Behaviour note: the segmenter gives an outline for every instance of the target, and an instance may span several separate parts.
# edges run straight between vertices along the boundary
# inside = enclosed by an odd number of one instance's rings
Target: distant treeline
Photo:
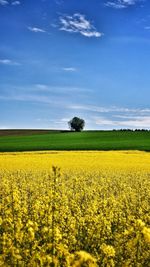
[[[141,131],[139,132],[143,131],[141,132],[145,131],[143,132],[147,131],[145,132],[150,132],[150,129],[113,129],[113,131],[127,131],[134,132],[139,131],[137,132]]]

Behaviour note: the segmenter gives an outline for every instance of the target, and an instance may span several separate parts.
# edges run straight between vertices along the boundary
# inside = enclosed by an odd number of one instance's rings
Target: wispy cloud
[[[9,5],[16,6],[21,4],[21,2],[19,1],[12,1],[12,2],[5,0],[0,0],[0,5],[5,6]]]
[[[137,116],[133,117],[130,119],[125,120],[120,122],[120,125],[124,126],[128,126],[132,128],[132,127],[135,128],[149,128],[150,126],[150,116]]]
[[[115,126],[115,122],[112,120],[108,119],[104,117],[98,117],[96,118],[92,118],[93,122],[95,122],[96,125],[105,126],[111,126],[109,127]]]
[[[5,96],[0,95],[0,99],[2,100],[11,101],[17,101],[32,102],[37,102],[42,103],[51,104],[54,102],[49,98],[51,97],[37,95],[25,94],[22,93],[17,95],[13,94],[8,96],[9,95],[3,95]]]
[[[43,84],[36,84],[35,87],[35,89],[42,90],[40,91],[45,91],[46,89],[46,92],[49,88],[47,85]]]
[[[135,5],[136,3],[142,1],[140,0],[114,0],[112,1],[107,1],[105,4],[105,6],[111,7],[117,9],[123,9],[128,7],[131,6]]]
[[[49,96],[60,96],[64,95],[66,98],[66,94],[68,97],[73,95],[71,94],[73,93],[80,94],[81,97],[82,95],[86,96],[88,92],[88,94],[94,92],[91,90],[86,88],[69,86],[54,86],[50,84],[39,83],[37,84],[31,84],[24,86],[18,86],[7,84],[1,86],[1,95],[5,96],[9,95],[9,96],[13,95],[17,96],[15,95],[30,93],[31,95],[34,94],[41,94]]]
[[[21,2],[19,1],[15,1],[11,3],[13,4],[11,5],[16,6],[21,4]]]
[[[101,112],[99,113],[103,112],[101,113],[105,112],[103,113],[110,112],[110,108],[97,106],[87,105],[71,105],[70,108],[76,110],[80,110],[94,112],[99,112],[97,113]]]
[[[33,85],[22,87],[11,87],[6,85],[1,89],[0,96],[0,100],[7,101],[28,102],[30,105],[35,104],[42,105],[43,109],[50,106],[52,110],[58,108],[62,110],[62,114],[61,115],[65,118],[59,120],[58,117],[54,119],[53,124],[62,125],[63,128],[65,122],[69,121],[69,116],[70,118],[76,114],[85,118],[88,128],[91,124],[92,129],[96,127],[96,128],[100,129],[127,128],[150,128],[150,108],[138,108],[130,107],[132,108],[124,107],[110,106],[102,107],[104,106],[99,106],[76,104],[76,99],[72,99],[72,95],[76,93],[81,97],[82,90],[81,88],[59,87],[54,87],[49,85],[43,84],[33,84]],[[84,98],[78,99],[78,103],[81,103],[85,97]],[[85,91],[82,92],[86,95],[88,93]],[[40,121],[43,119],[37,119]],[[67,128],[67,122],[66,125]]]
[[[92,92],[92,90],[84,88],[68,86],[54,86],[46,84],[36,84],[32,86],[27,89],[28,88],[23,88],[26,90],[35,91],[33,92],[38,91],[39,91],[43,92],[41,91],[53,92],[54,94],[58,93],[56,94],[65,94],[69,95],[70,93],[72,96],[73,91],[74,93],[78,93],[82,94],[85,93],[85,94]]]
[[[60,22],[59,29],[62,31],[64,31],[72,33],[79,33],[84,36],[87,37],[100,37],[104,34],[100,32],[99,32],[91,22],[85,18],[85,15],[77,13],[75,13],[75,14],[71,16],[72,15],[63,15],[59,17],[59,24]]]
[[[62,0],[55,0],[55,2],[57,5],[61,5],[65,2]]]
[[[9,4],[10,3],[6,0],[0,0],[0,5],[1,5],[5,6]]]
[[[96,125],[105,126],[115,127],[120,128],[133,128],[131,129],[140,128],[149,128],[150,126],[150,116],[137,116],[133,117],[126,117],[126,119],[124,120],[116,120],[110,119],[103,117],[101,117],[93,118],[95,122]]]
[[[118,107],[114,106],[106,107],[99,106],[85,105],[71,105],[70,107],[71,109],[87,111],[99,113],[117,113],[115,112],[120,113],[132,113],[141,114],[150,113],[150,108],[144,108],[142,109],[138,108],[134,108]]]
[[[36,27],[28,27],[28,30],[32,32],[39,33],[45,33],[46,31],[44,29]]]
[[[74,102],[74,99],[72,99],[72,94],[78,94],[80,99],[80,101],[83,97],[84,99],[87,94],[87,90],[83,89],[85,88],[67,87],[59,87],[43,84],[33,84],[26,86],[12,86],[6,84],[6,85],[2,86],[1,88],[0,95],[0,99],[6,101],[18,101],[33,102],[37,102],[45,104],[51,104],[57,106],[65,106],[66,109],[70,109],[68,104],[71,102]]]
[[[74,67],[63,67],[62,70],[68,72],[76,72],[78,70]]]
[[[70,119],[70,117],[66,118],[67,117],[59,117],[55,119],[44,118],[40,117],[40,118],[35,119],[36,124],[39,125],[38,130],[40,126],[41,128],[41,124],[43,129],[43,127],[47,128],[48,124],[50,128],[53,129],[62,130],[66,129],[67,131],[68,127],[68,122]]]
[[[146,30],[150,30],[150,26],[145,26],[144,29]]]
[[[42,122],[47,122],[45,123],[49,122],[50,124],[50,122],[54,124],[63,124],[64,127],[64,123],[66,123],[70,120],[69,116],[68,118],[61,118],[58,120],[59,119],[55,119],[57,120],[53,119],[42,118],[38,118],[35,120],[41,123]]]
[[[14,66],[19,66],[22,65],[18,62],[8,59],[0,59],[0,64]]]

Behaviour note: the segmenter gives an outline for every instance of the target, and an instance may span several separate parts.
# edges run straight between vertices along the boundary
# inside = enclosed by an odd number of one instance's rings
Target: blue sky
[[[150,128],[150,76],[149,72],[150,58],[150,1],[146,0],[39,0],[14,1],[0,0],[0,125],[0,129],[11,128],[68,129],[67,121],[76,115],[86,120],[86,129]]]

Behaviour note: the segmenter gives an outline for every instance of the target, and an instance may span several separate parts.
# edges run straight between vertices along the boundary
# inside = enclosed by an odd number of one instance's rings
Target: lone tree
[[[75,131],[78,132],[82,131],[85,125],[85,121],[83,119],[76,117],[72,118],[68,123],[69,127],[70,127],[71,131]]]

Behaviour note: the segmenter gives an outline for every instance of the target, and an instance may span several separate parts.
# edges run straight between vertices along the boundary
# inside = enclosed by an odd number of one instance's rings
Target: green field
[[[146,131],[113,131],[86,131],[82,132],[56,131],[42,131],[44,132],[25,130],[27,131],[5,131],[0,131],[0,152],[30,151],[45,150],[139,150],[150,151],[150,132]]]

